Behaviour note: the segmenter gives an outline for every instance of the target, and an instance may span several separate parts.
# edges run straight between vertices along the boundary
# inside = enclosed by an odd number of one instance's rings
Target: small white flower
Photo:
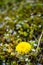
[[[9,36],[9,34],[5,34],[5,36]]]
[[[10,19],[7,15],[5,18],[5,20],[11,20],[11,17]]]
[[[8,31],[11,33],[12,33],[12,30]]]
[[[14,31],[13,35],[16,35],[16,31]]]
[[[19,35],[16,37],[19,38]]]
[[[41,15],[42,14],[38,14],[36,15],[40,17]]]
[[[8,29],[5,30],[8,31]]]
[[[31,18],[34,18],[33,14],[32,16],[31,14]]]
[[[17,20],[14,20],[14,22],[17,22]]]
[[[33,52],[35,52],[35,49],[32,49]]]
[[[27,62],[25,65],[29,65]]]
[[[2,23],[0,23],[0,28],[2,28],[4,24]]]
[[[25,61],[28,61],[28,58],[26,58]]]
[[[2,61],[5,62],[5,60]]]
[[[17,24],[16,27],[21,27],[21,25],[19,24]]]
[[[2,43],[0,43],[0,46],[2,46]]]
[[[34,46],[37,46],[37,44],[34,44]]]
[[[39,28],[41,28],[41,25],[39,25]]]
[[[6,51],[6,47],[2,49],[4,50],[2,51]]]
[[[8,45],[9,44],[5,44],[6,48]]]
[[[20,59],[21,60],[24,58],[21,56]]]
[[[16,15],[17,18],[20,16]]]
[[[27,20],[24,20],[24,22],[27,22]]]

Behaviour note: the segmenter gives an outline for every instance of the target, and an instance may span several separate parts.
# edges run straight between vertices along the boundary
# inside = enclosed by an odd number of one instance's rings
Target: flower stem
[[[40,43],[43,33],[43,29],[42,31],[38,41],[38,44],[36,49],[36,53],[38,53],[38,50]]]

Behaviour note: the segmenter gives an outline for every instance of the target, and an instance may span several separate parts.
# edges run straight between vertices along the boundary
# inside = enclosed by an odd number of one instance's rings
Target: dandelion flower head
[[[18,43],[18,45],[16,47],[16,51],[19,53],[24,53],[22,54],[28,53],[31,49],[31,45],[27,42],[22,42]]]

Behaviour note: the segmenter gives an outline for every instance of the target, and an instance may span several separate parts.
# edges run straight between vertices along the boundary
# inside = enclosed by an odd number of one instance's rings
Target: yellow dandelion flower
[[[22,54],[27,53],[31,50],[31,45],[27,42],[20,42],[16,47],[16,51],[19,53],[24,53]]]

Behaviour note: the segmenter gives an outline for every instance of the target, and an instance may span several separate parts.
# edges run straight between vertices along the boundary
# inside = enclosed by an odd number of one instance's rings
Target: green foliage
[[[43,29],[43,1],[41,0],[37,2],[35,1],[32,3],[30,3],[24,0],[0,0],[0,6],[1,4],[0,9],[0,60],[6,60],[6,64],[10,65],[9,64],[10,61],[11,63],[11,65],[26,65],[24,64],[31,65],[38,65],[38,63],[43,64],[43,54],[42,50],[43,52],[43,47],[42,46],[39,48],[39,50],[38,54],[35,55],[35,52],[37,51],[35,51],[37,47],[38,43],[38,40],[41,33]],[[15,48],[19,41],[20,43],[21,41],[25,41],[30,42],[30,43],[33,47],[32,51],[28,54],[26,54],[22,56],[18,54],[15,52]],[[42,45],[43,44],[43,36],[41,39],[42,44],[41,42],[40,45]],[[1,61],[0,63],[1,65]]]

